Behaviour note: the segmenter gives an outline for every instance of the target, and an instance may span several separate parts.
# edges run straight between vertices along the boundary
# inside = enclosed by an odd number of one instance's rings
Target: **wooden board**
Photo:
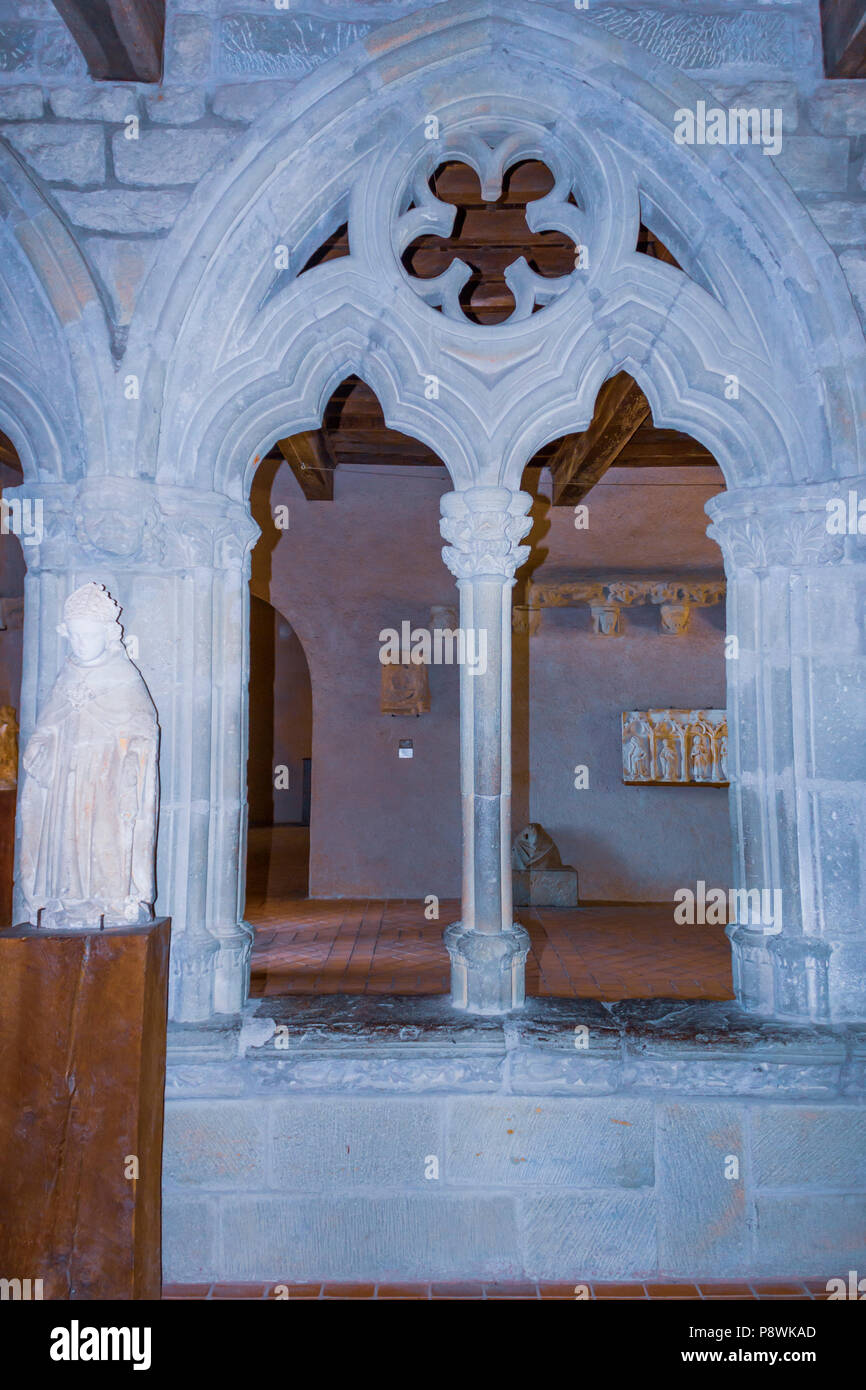
[[[52,932],[19,926],[0,931],[0,1226],[0,1271],[5,1278],[42,1280],[45,1300],[158,1299],[161,1286],[161,1170],[170,922],[162,918],[148,926],[100,932]],[[130,1177],[133,1157],[138,1163],[138,1178]]]

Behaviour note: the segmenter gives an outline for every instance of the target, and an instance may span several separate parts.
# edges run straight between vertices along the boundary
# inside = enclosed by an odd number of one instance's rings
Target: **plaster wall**
[[[250,736],[247,778],[250,826],[300,823],[303,810],[303,761],[311,756],[312,728],[312,697],[307,659],[296,633],[284,617],[263,600],[251,598],[250,637]],[[276,769],[286,770],[279,778]]]
[[[379,631],[428,624],[431,604],[456,604],[457,591],[441,559],[437,500],[447,486],[444,469],[397,467],[337,469],[334,502],[308,502],[285,464],[254,486],[254,513],[264,533],[253,555],[253,586],[295,627],[309,662],[313,695],[311,889],[313,896],[455,896],[459,895],[458,668],[430,666],[431,711],[417,718],[380,714]],[[701,878],[726,885],[730,878],[730,837],[725,790],[701,788],[634,788],[621,784],[621,710],[672,704],[724,706],[723,607],[696,612],[684,637],[662,637],[655,606],[628,609],[619,639],[595,636],[587,608],[549,610],[533,637],[515,635],[514,698],[515,822],[536,819],[552,832],[565,858],[579,869],[584,898],[667,900],[675,888]],[[589,530],[575,531],[572,509],[549,506],[549,475],[528,475],[525,485],[536,490],[532,557],[520,577],[519,597],[524,582],[575,573],[668,575],[721,573],[721,553],[707,537],[703,503],[722,486],[718,469],[614,469],[589,495]],[[265,688],[251,688],[251,750],[263,756],[268,730],[306,728],[306,705],[287,668],[273,678],[274,707]],[[574,764],[590,766],[589,791],[574,791]],[[289,529],[275,529],[272,508],[289,506]],[[399,740],[413,739],[413,759],[398,758]]]

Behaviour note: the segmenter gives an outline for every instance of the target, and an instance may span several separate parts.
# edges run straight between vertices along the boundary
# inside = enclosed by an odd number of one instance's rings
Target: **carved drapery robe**
[[[156,712],[142,677],[119,644],[90,665],[67,658],[24,754],[25,781],[19,810],[22,824],[21,886],[30,921],[35,924],[42,908],[42,925],[73,928],[105,926],[138,924],[151,920],[155,893],[155,851],[157,806],[158,728]]]

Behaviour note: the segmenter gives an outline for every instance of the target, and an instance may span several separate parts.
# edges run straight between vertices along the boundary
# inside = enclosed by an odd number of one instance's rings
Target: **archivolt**
[[[145,387],[162,405],[143,419],[138,467],[163,477],[244,495],[253,461],[277,436],[317,424],[329,391],[349,370],[363,376],[379,394],[388,425],[420,438],[444,458],[458,487],[482,479],[516,486],[526,459],[548,438],[587,426],[600,380],[623,367],[638,378],[650,399],[656,424],[688,430],[714,452],[731,487],[801,481],[856,474],[864,427],[855,404],[866,395],[866,345],[838,262],[787,185],[760,150],[676,146],[673,113],[706,95],[694,83],[580,17],[521,0],[470,4],[455,0],[375,33],[299,85],[287,116],[279,112],[255,130],[232,167],[201,184],[152,274],[129,345],[144,360],[149,341],[157,343]],[[425,122],[437,117],[442,151],[499,146],[509,139],[579,176],[591,258],[587,273],[537,314],[490,328],[449,319],[421,300],[398,260],[393,231],[425,147]],[[311,239],[348,208],[350,256],[296,276],[313,249]],[[684,272],[637,254],[634,243],[641,215],[673,245]],[[287,246],[291,271],[275,281],[275,246]]]

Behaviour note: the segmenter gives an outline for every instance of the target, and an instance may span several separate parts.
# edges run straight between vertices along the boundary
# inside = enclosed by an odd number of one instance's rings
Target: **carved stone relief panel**
[[[622,609],[638,604],[655,604],[659,609],[661,634],[682,635],[688,631],[693,608],[712,606],[724,602],[726,588],[724,580],[710,579],[655,580],[626,578],[605,580],[586,578],[533,582],[529,587],[525,608],[515,612],[514,626],[520,631],[533,633],[538,630],[541,610],[553,607],[567,607],[589,604],[594,634],[611,638],[623,635]]]
[[[622,713],[623,781],[627,784],[698,784],[722,786],[728,785],[727,754],[727,715],[725,709],[667,709],[627,712]]]

